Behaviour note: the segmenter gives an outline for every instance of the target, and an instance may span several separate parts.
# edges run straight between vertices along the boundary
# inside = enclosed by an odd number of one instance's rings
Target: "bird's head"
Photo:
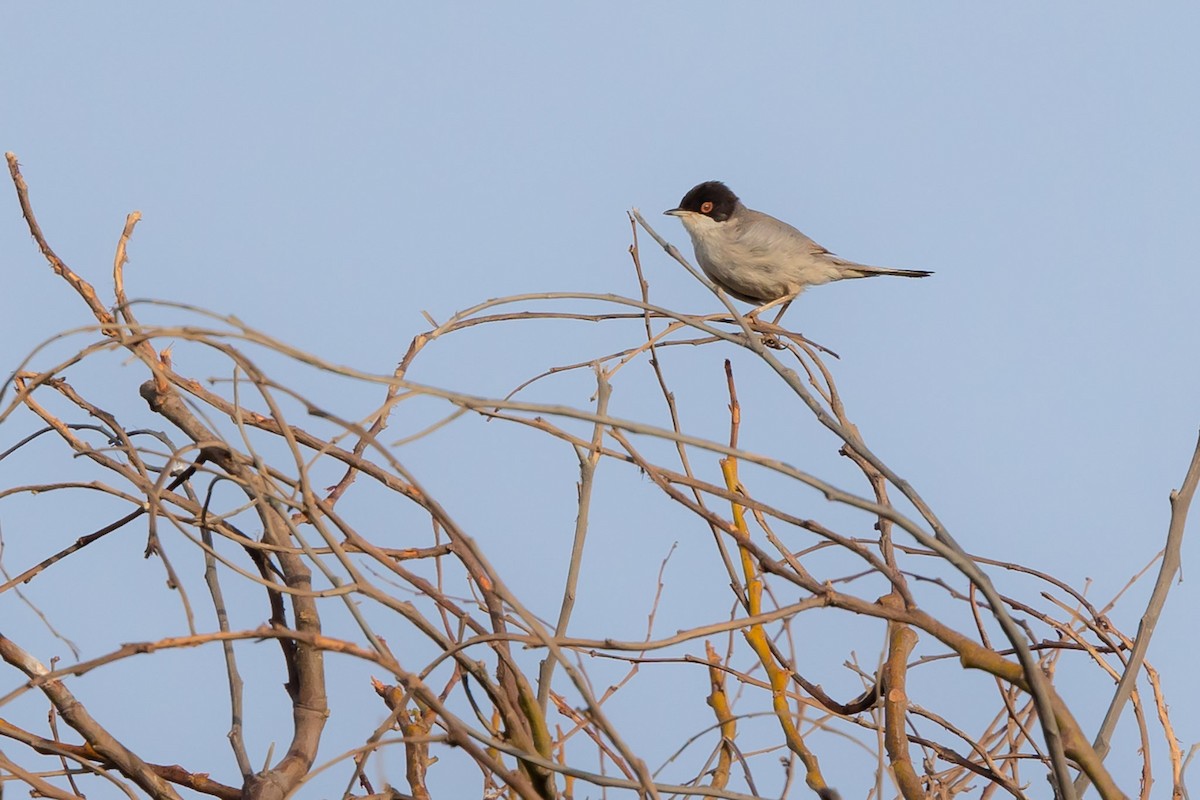
[[[679,217],[686,227],[701,223],[701,217],[713,222],[719,223],[728,220],[734,213],[739,203],[738,197],[721,181],[707,181],[694,187],[685,194],[678,207],[664,212],[664,214]]]

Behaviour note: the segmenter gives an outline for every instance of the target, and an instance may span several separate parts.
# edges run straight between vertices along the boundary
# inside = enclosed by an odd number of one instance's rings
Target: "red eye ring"
[[[714,204],[712,201],[706,201],[700,205],[700,209],[701,213],[706,214],[710,213],[713,210]]]

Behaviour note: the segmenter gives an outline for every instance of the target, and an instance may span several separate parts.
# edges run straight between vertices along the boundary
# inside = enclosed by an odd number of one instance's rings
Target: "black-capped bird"
[[[916,278],[929,276],[931,272],[864,265],[835,255],[792,226],[766,214],[747,208],[723,182],[709,181],[695,186],[683,198],[677,208],[663,212],[679,218],[692,240],[697,261],[707,276],[716,284],[734,297],[757,306],[748,316],[756,317],[765,309],[783,304],[775,323],[782,317],[788,306],[806,287],[843,279],[887,275]]]

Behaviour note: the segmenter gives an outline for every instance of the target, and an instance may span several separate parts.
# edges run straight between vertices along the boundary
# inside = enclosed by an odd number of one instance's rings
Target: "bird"
[[[766,309],[783,304],[773,323],[777,325],[790,304],[806,287],[843,279],[889,275],[916,278],[932,275],[929,271],[870,266],[845,259],[835,255],[792,226],[767,214],[747,208],[724,182],[714,180],[698,184],[684,195],[677,208],[666,210],[664,214],[678,217],[692,240],[696,259],[706,275],[719,287],[735,298],[758,306],[746,316],[756,319]]]

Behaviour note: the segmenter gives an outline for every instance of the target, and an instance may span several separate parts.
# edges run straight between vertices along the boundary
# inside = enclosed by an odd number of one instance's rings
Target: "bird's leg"
[[[796,297],[798,295],[792,294],[783,302],[781,307],[772,324],[776,326],[779,326],[780,321]]]
[[[751,319],[757,321],[758,317],[765,311],[774,307],[782,304],[782,307],[771,324],[777,326],[779,321],[787,310],[790,305],[798,296],[799,292],[785,294],[754,309],[745,316]]]
[[[749,322],[756,328],[766,328],[762,340],[763,345],[775,349],[783,349],[784,345],[780,343],[776,335],[771,331],[782,331],[778,323],[794,299],[798,296],[799,292],[794,292],[783,295],[754,309],[746,315]],[[759,314],[777,305],[782,305],[773,322],[767,323],[760,320]]]

